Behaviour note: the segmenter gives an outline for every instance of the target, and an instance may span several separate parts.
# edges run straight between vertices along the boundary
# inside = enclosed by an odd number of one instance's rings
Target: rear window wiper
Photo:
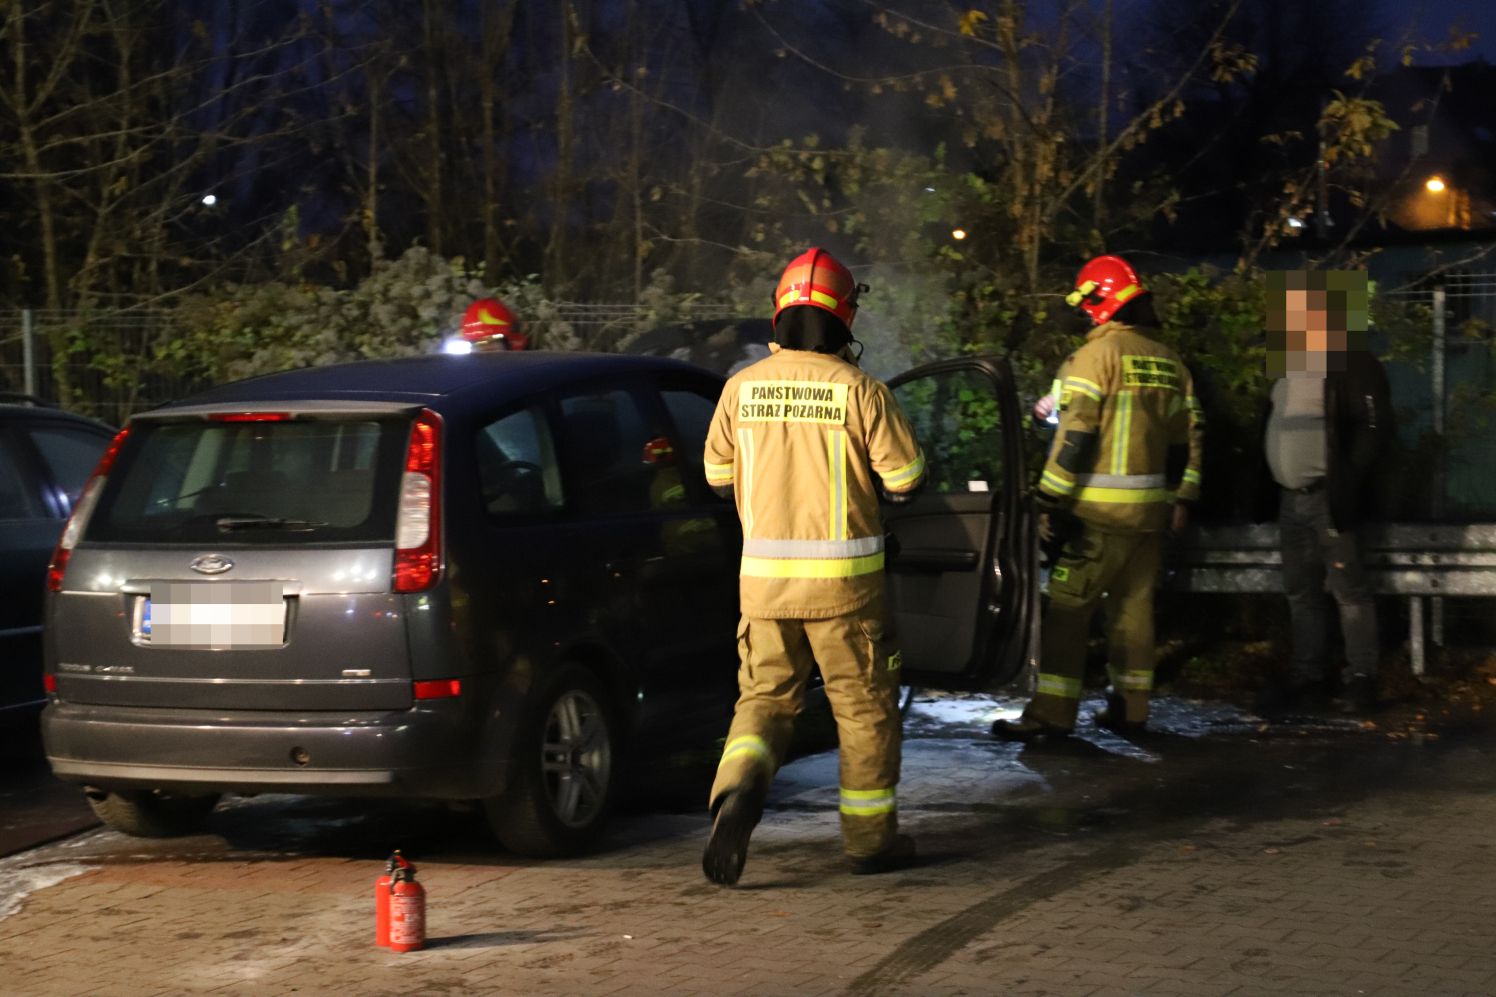
[[[216,521],[217,529],[225,532],[243,529],[277,529],[291,531],[307,531],[328,525],[327,523],[280,517],[249,515],[239,515],[237,516],[220,516]]]

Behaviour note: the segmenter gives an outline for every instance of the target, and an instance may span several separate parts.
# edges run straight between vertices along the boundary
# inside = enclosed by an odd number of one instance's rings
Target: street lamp
[[[951,231],[952,238],[958,241],[963,240],[967,237],[967,232],[962,228],[957,228]]]
[[[1446,188],[1446,182],[1439,176],[1435,175],[1430,177],[1425,183],[1426,190],[1432,193],[1442,193]]]
[[[217,201],[216,195],[211,193],[204,195],[201,199],[201,203],[206,206],[211,207],[215,205]]]

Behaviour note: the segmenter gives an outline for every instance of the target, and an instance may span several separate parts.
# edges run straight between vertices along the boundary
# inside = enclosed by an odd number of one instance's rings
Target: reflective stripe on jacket
[[[1070,356],[1060,370],[1059,421],[1054,442],[1039,483],[1040,492],[1053,502],[1071,507],[1078,517],[1102,529],[1126,532],[1148,532],[1166,530],[1173,502],[1198,500],[1201,482],[1200,469],[1204,420],[1188,368],[1173,351],[1124,324],[1112,322],[1093,328],[1085,345]]]
[[[740,592],[742,614],[764,618],[827,618],[860,609],[883,590],[884,536],[877,498],[878,485],[891,492],[908,492],[920,484],[925,461],[909,424],[889,389],[850,363],[831,355],[776,348],[771,356],[737,373],[727,382],[713,418],[705,446],[704,463],[708,483],[718,486],[732,484],[744,534]]]

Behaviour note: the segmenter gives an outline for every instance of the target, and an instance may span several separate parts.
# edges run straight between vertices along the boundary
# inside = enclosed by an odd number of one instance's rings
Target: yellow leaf
[[[1375,58],[1369,54],[1360,57],[1345,71],[1345,75],[1351,79],[1360,80],[1368,73],[1375,70]]]
[[[958,30],[963,36],[973,37],[977,35],[979,26],[990,18],[985,12],[973,8],[961,16],[958,22]]]

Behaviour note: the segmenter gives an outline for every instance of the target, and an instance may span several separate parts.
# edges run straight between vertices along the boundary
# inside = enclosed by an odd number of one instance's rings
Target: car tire
[[[151,791],[118,792],[88,790],[86,797],[95,815],[109,828],[134,837],[161,838],[190,834],[201,830],[220,799],[219,795],[197,796],[173,796]]]
[[[503,846],[516,854],[541,858],[575,854],[593,843],[603,829],[610,811],[618,776],[617,723],[605,686],[591,670],[576,664],[566,664],[550,676],[538,690],[520,722],[509,787],[503,794],[483,801],[489,824]]]

